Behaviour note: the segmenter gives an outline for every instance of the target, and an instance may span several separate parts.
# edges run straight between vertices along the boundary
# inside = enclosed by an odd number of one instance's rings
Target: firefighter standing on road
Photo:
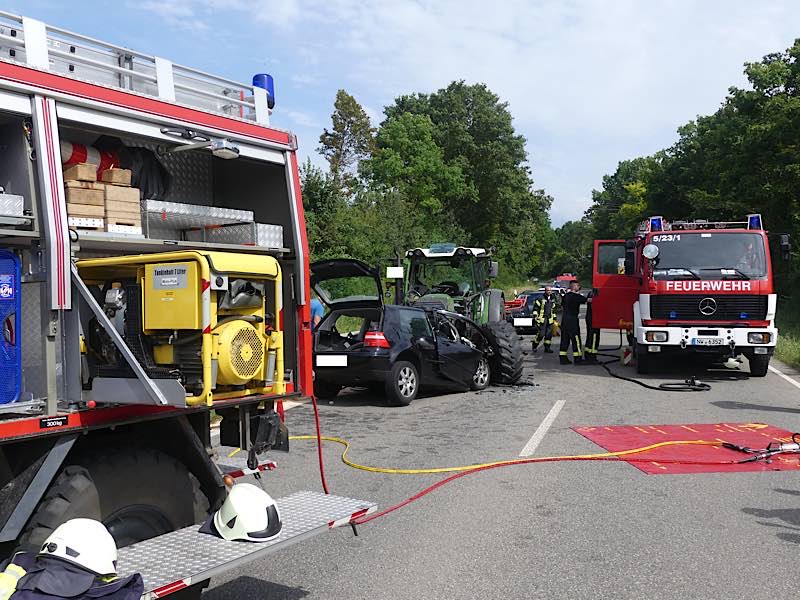
[[[585,319],[587,335],[586,339],[584,359],[587,362],[596,363],[600,339],[600,330],[592,327],[592,310],[593,292],[590,292],[586,301],[587,303]]]
[[[544,353],[552,353],[551,346],[554,326],[556,321],[556,308],[557,298],[552,290],[552,286],[546,285],[544,289],[544,295],[536,300],[535,299],[533,310],[534,322],[537,328],[537,332],[536,336],[532,342],[532,352],[536,352],[540,343],[544,342]]]
[[[571,344],[573,353],[574,363],[579,364],[583,363],[580,335],[579,316],[580,305],[586,303],[587,298],[579,293],[580,285],[577,280],[572,280],[569,285],[569,289],[564,296],[562,300],[562,305],[563,309],[561,326],[560,359],[560,364],[570,364],[571,362],[568,357],[568,350]]]

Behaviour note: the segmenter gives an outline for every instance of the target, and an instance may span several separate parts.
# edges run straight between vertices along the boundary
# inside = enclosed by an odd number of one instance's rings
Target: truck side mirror
[[[631,276],[635,275],[635,258],[636,260],[635,252],[627,249],[624,261],[624,274],[627,276]]]
[[[625,241],[625,247],[626,251],[633,250],[635,250],[636,246],[636,244],[635,240],[630,239]]]
[[[780,248],[783,260],[788,261],[791,256],[791,249],[790,236],[787,234],[780,234]]]
[[[499,263],[496,261],[490,261],[489,264],[489,269],[488,274],[490,278],[495,278],[498,276],[499,270]]]

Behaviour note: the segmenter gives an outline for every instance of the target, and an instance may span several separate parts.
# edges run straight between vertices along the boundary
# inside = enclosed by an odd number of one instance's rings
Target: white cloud
[[[510,104],[517,129],[528,138],[536,185],[555,196],[554,220],[579,217],[588,204],[592,187],[599,187],[602,175],[614,169],[618,160],[665,147],[674,141],[676,127],[699,114],[714,112],[731,85],[743,85],[742,63],[788,47],[800,30],[800,5],[790,0],[756,3],[746,0],[509,0],[488,3],[484,0],[271,0],[172,0],[163,18],[193,19],[208,23],[221,15],[256,21],[266,35],[291,45],[296,81],[323,72],[331,90],[319,86],[308,98],[308,106],[294,105],[293,109],[326,120],[330,107],[320,111],[321,97],[332,98],[336,88],[345,87],[366,105],[381,106],[400,94],[437,89],[456,79],[485,83]],[[144,9],[158,11],[153,2],[145,2]],[[380,112],[369,109],[374,122]]]
[[[315,117],[304,112],[291,110],[288,110],[283,113],[297,126],[308,128],[322,128],[321,124]]]

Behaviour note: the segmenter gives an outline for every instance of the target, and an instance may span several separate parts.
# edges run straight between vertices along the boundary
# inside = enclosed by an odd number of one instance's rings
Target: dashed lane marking
[[[535,451],[538,446],[557,417],[566,402],[565,400],[558,400],[553,406],[527,443],[520,452],[519,456],[524,457],[531,456]]]

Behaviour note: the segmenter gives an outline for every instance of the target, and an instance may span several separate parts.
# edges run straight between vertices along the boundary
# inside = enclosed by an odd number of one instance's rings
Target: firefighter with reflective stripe
[[[570,364],[571,362],[568,357],[568,351],[571,345],[574,363],[579,364],[583,363],[583,354],[580,337],[579,314],[580,306],[587,301],[586,297],[579,293],[580,285],[577,280],[572,280],[569,285],[569,289],[563,297],[562,302],[563,309],[561,326],[560,359],[560,364]]]
[[[533,312],[534,322],[537,328],[537,332],[536,336],[532,342],[532,351],[536,352],[540,343],[544,342],[544,353],[552,353],[551,346],[554,326],[556,322],[556,311],[557,297],[552,290],[552,286],[548,285],[544,287],[544,295],[534,301]]]
[[[584,359],[587,362],[596,363],[600,339],[600,329],[594,329],[592,325],[592,301],[594,290],[588,294],[585,319],[587,336],[585,344]]]

